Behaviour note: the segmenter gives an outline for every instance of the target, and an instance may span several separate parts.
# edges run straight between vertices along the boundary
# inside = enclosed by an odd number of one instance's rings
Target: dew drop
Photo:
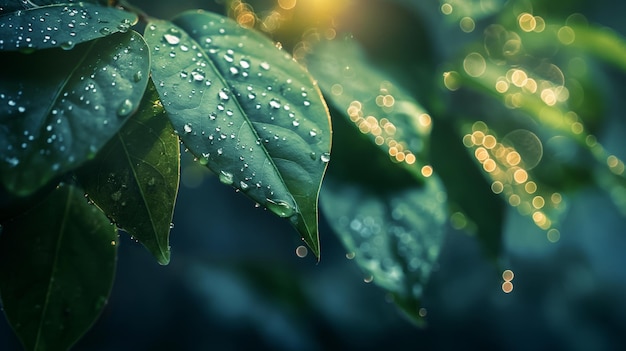
[[[74,48],[75,44],[73,41],[68,41],[66,42],[61,44],[61,48],[64,50],[70,50]]]
[[[281,105],[279,101],[280,100],[275,99],[271,99],[268,105],[274,109],[278,109],[282,106]]]
[[[266,199],[266,203],[265,206],[271,211],[280,217],[284,218],[293,216],[295,213],[295,209],[286,202],[281,200]]]
[[[355,252],[348,252],[350,253],[346,253],[346,255],[345,255],[347,259],[351,260],[355,258],[356,255]]]
[[[142,71],[138,71],[134,74],[133,78],[135,82],[140,82],[142,80],[143,76],[143,75]]]
[[[102,27],[99,31],[99,33],[103,35],[107,35],[111,34],[111,29],[107,27]]]
[[[369,276],[364,278],[364,282],[367,283],[371,283],[374,279],[375,278],[371,275]]]
[[[180,38],[178,35],[167,33],[168,34],[164,34],[163,38],[168,44],[173,45],[178,45],[180,42]]]
[[[183,127],[185,133],[188,134],[192,132],[192,128],[190,124],[185,124]]]
[[[218,94],[219,99],[223,101],[225,101],[229,100],[229,96],[226,89],[222,89]]]
[[[117,115],[120,117],[125,117],[129,115],[132,111],[134,107],[133,103],[128,99],[125,99],[120,105],[117,110]]]
[[[326,152],[325,152],[320,155],[320,160],[325,163],[328,163],[330,160],[330,153]]]
[[[260,67],[265,70],[269,70],[270,68],[270,67],[269,63],[265,62],[261,62],[263,63],[260,63]]]
[[[233,184],[233,174],[229,172],[224,171],[220,171],[219,178],[220,182],[224,184],[229,185]]]

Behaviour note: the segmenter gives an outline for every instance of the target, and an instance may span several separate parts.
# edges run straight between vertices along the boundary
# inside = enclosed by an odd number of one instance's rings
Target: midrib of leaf
[[[124,153],[129,164],[135,180],[139,189],[140,195],[141,193],[141,198],[148,213],[150,218],[150,223],[155,236],[158,243],[159,249],[163,257],[165,257],[165,253],[163,251],[162,243],[159,235],[155,226],[153,219],[153,215],[150,208],[147,203],[144,192],[144,190],[139,183],[138,179],[138,175],[136,171],[135,167],[131,159],[131,155],[126,147],[123,136],[118,132],[118,137],[122,146]]]
[[[35,342],[34,350],[37,350],[40,340],[46,313],[49,305],[49,301],[51,293],[53,281],[52,280],[54,276],[57,269],[58,260],[59,256],[59,252],[63,237],[65,233],[65,229],[68,217],[69,210],[71,203],[71,197],[74,190],[72,187],[69,187],[66,199],[66,202],[61,223],[60,232],[55,249],[54,255],[54,259],[51,270],[47,288],[45,301],[43,306],[36,337]]]
[[[248,126],[252,129],[253,133],[258,141],[260,137],[252,122],[248,117],[247,113],[243,109],[237,96],[233,94],[232,87],[224,78],[221,71],[215,66],[212,57],[208,55],[204,49],[202,49],[202,45],[197,42],[191,35],[185,31],[188,36],[208,60],[211,67],[213,71],[217,73],[218,78],[223,85],[229,88],[229,92],[235,101],[237,108],[243,117]],[[273,169],[277,171],[276,173],[279,177],[283,185],[286,189],[290,189],[289,188],[283,178],[281,173],[276,165],[273,160],[266,147],[262,145],[260,145],[267,159],[270,163]],[[299,208],[296,207],[296,212],[299,213]],[[293,202],[297,205],[297,203]]]

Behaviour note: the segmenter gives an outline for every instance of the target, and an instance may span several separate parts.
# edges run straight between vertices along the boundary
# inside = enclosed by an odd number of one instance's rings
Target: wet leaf
[[[442,244],[447,216],[446,193],[438,177],[434,174],[419,184],[407,169],[394,163],[365,136],[357,131],[349,122],[342,118],[334,118],[334,132],[333,161],[329,168],[321,195],[321,209],[347,251],[347,257],[354,259],[364,272],[366,281],[372,281],[393,295],[394,301],[407,315],[411,320],[418,324],[423,322],[419,313],[421,296],[438,256]]]
[[[82,44],[70,51],[56,49],[36,52],[28,55],[14,52],[2,53],[4,65],[11,68],[0,71],[0,178],[9,192],[22,196],[31,194],[54,178],[81,165],[85,161],[94,157],[97,152],[119,129],[137,107],[147,84],[149,72],[149,59],[145,43],[139,34],[131,32],[115,34],[92,42]]]
[[[78,2],[71,4],[60,4],[22,9],[18,9],[10,13],[3,12],[0,16],[0,50],[4,51],[27,50],[34,50],[58,47],[69,50],[73,48],[76,44],[102,37],[118,32],[127,32],[131,26],[137,22],[137,18],[135,14],[111,7],[105,7],[95,4]]]
[[[415,99],[400,86],[394,83],[374,66],[369,64],[362,50],[354,40],[346,39],[345,40],[325,41],[314,46],[313,53],[306,58],[307,67],[319,83],[330,103],[374,143],[394,160],[406,168],[419,179],[422,179],[421,168],[426,165],[426,154],[429,134],[431,129],[431,118]]]
[[[4,224],[0,239],[0,291],[4,311],[10,323],[27,350],[66,350],[79,339],[93,323],[103,308],[110,292],[115,271],[117,238],[116,231],[107,218],[94,206],[89,205],[83,196],[82,190],[69,186],[61,186],[40,204],[21,217]]]
[[[169,238],[170,227],[179,183],[180,154],[179,141],[159,101],[154,87],[151,83],[139,109],[129,120],[115,137],[103,148],[95,159],[79,172],[79,178],[89,196],[116,224],[142,243],[157,259],[160,264],[168,264],[170,259]]]
[[[153,63],[152,73],[157,89],[174,127],[189,150],[219,176],[222,182],[235,187],[279,216],[288,218],[315,254],[319,257],[319,244],[317,225],[317,198],[322,178],[329,158],[331,134],[328,112],[319,92],[307,73],[285,52],[276,48],[271,41],[259,33],[239,27],[235,22],[218,15],[202,12],[187,12],[177,17],[173,22],[152,22],[147,25],[145,36],[152,50]]]

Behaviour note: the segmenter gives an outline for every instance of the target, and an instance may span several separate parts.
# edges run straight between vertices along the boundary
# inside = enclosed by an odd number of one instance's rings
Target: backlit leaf
[[[97,152],[119,129],[137,107],[147,84],[149,73],[149,57],[145,43],[139,34],[130,32],[116,34],[91,42],[82,44],[70,51],[55,49],[26,54],[14,52],[1,53],[5,69],[0,71],[0,178],[7,190],[17,195],[24,196],[32,193],[56,177],[79,166],[85,161],[94,157]]]
[[[115,137],[103,148],[95,159],[79,172],[80,180],[89,196],[116,224],[142,243],[157,259],[162,264],[167,264],[170,258],[169,241],[170,224],[172,219],[179,181],[179,167],[180,153],[179,142],[163,109],[151,83],[139,109],[129,120]]]
[[[329,158],[331,134],[330,122],[326,106],[317,88],[308,75],[288,54],[274,46],[273,42],[259,33],[241,27],[233,21],[218,15],[202,12],[187,12],[177,17],[173,23],[157,21],[148,24],[145,35],[153,56],[152,75],[157,89],[174,127],[189,150],[219,176],[222,182],[235,187],[279,216],[288,218],[315,254],[319,256],[317,221],[317,198],[322,178]]]
[[[76,44],[102,37],[118,32],[127,32],[131,25],[137,22],[137,15],[115,8],[102,6],[88,3],[79,2],[70,4],[60,4],[22,9],[16,9],[12,12],[1,12],[0,17],[0,51],[33,50],[60,47],[66,49],[72,49]]]
[[[11,325],[27,350],[65,350],[75,343],[91,326],[103,308],[109,295],[115,271],[117,239],[116,229],[96,207],[88,204],[80,189],[69,186],[61,186],[36,207],[24,215],[4,224],[0,238],[0,292],[4,311]]]
[[[306,58],[307,67],[319,83],[329,101],[364,134],[394,160],[404,166],[419,179],[422,179],[421,170],[426,164],[425,158],[431,126],[431,118],[421,106],[402,87],[395,84],[374,66],[369,64],[362,50],[354,40],[346,39],[345,40],[325,41],[314,46],[312,54]]]
[[[421,324],[420,300],[442,245],[447,214],[446,192],[435,174],[425,178],[420,185],[407,169],[394,163],[365,136],[357,131],[349,122],[342,118],[336,118],[334,124],[333,161],[330,166],[321,195],[321,209],[346,249],[348,258],[353,258],[365,273],[365,281],[372,281],[392,294],[394,301],[414,322]]]

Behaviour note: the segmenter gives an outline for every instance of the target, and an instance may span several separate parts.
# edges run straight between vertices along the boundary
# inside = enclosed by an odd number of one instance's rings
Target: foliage
[[[503,264],[504,231],[520,215],[551,244],[559,242],[570,198],[591,185],[604,189],[622,215],[626,212],[626,179],[619,149],[603,143],[601,132],[608,116],[595,75],[605,67],[623,71],[626,43],[619,34],[590,23],[582,16],[530,1],[443,1],[438,5],[407,1],[369,1],[370,11],[382,10],[368,26],[338,26],[345,14],[359,13],[359,3],[340,1],[313,16],[280,0],[271,12],[256,11],[240,0],[227,3],[230,18],[202,10],[186,11],[168,20],[154,18],[124,1],[4,1],[0,2],[0,55],[6,68],[0,72],[0,290],[5,316],[26,349],[68,349],[88,330],[105,306],[114,278],[119,230],[143,244],[162,266],[170,263],[169,237],[180,178],[181,148],[224,183],[291,224],[318,260],[321,255],[318,216],[318,194],[325,219],[369,281],[381,287],[412,322],[422,326],[427,312],[421,301],[440,262],[440,254],[450,229],[468,232],[495,265]],[[375,40],[372,30],[388,8],[409,8],[428,18],[393,39]],[[511,293],[513,272],[505,270],[501,290]],[[292,20],[280,23],[280,14]]]

